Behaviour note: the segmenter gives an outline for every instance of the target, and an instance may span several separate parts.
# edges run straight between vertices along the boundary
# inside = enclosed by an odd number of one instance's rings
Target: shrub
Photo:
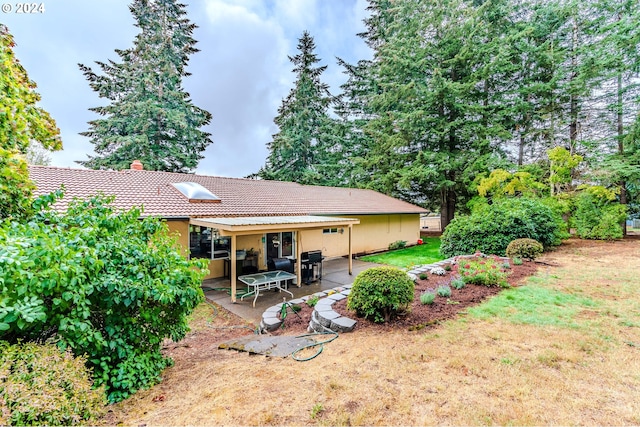
[[[465,287],[466,283],[465,282],[461,277],[458,277],[451,280],[451,286],[455,289],[459,290]]]
[[[400,249],[405,247],[407,242],[402,240],[398,240],[394,242],[389,244],[388,248],[389,250],[393,250]]]
[[[425,273],[420,273],[419,278],[422,280],[428,280],[428,275]]]
[[[436,294],[433,290],[429,290],[422,292],[420,295],[420,302],[424,305],[430,305],[434,303]]]
[[[445,285],[441,285],[437,287],[436,294],[437,292],[438,296],[445,297],[447,298],[451,296],[451,289],[449,286]]]
[[[457,265],[458,271],[465,283],[478,285],[491,286],[509,287],[507,280],[507,273],[500,268],[497,260],[492,258],[478,258],[474,259],[468,259],[464,260]]]
[[[575,211],[573,219],[577,235],[582,238],[586,239],[609,240],[618,239],[623,237],[623,230],[621,224],[626,218],[626,206],[620,204],[616,202],[616,196],[615,192],[599,186],[588,187],[577,196],[575,203]]]
[[[0,224],[0,268],[3,278],[0,282],[0,339],[14,343],[19,340],[43,342],[48,339],[54,339],[60,348],[70,348],[75,355],[86,355],[97,385],[105,385],[110,402],[122,400],[135,391],[158,382],[163,369],[173,362],[161,353],[162,342],[168,338],[178,342],[188,331],[187,317],[202,299],[201,281],[205,273],[206,260],[188,260],[180,254],[175,237],[169,235],[166,224],[154,218],[141,219],[139,210],[119,211],[110,205],[111,198],[97,197],[90,200],[71,202],[65,214],[41,211],[28,223],[6,222]],[[56,199],[52,196],[37,202],[46,205]]]
[[[506,256],[511,257],[509,258],[518,257],[524,259],[533,260],[543,253],[543,247],[541,243],[533,239],[525,238],[520,239],[516,239],[509,243],[506,250]]]
[[[409,303],[413,300],[414,284],[404,271],[391,267],[374,267],[362,272],[356,277],[347,302],[347,309],[355,310],[358,315],[379,323],[389,321],[392,316],[398,312],[408,309]]]
[[[479,251],[489,254],[504,255],[509,242],[518,238],[532,238],[542,243],[544,247],[554,246],[560,244],[563,234],[559,225],[562,220],[560,216],[538,199],[520,198],[511,198],[496,199],[493,204],[478,204],[470,215],[464,215],[455,217],[446,228],[442,237],[440,251],[441,255],[448,258],[456,255],[469,254]]]
[[[431,274],[439,276],[443,276],[447,273],[445,269],[441,267],[436,267],[431,269]]]
[[[523,263],[522,259],[518,257],[514,257],[513,260],[513,264],[516,265],[522,265]]]
[[[63,352],[53,345],[41,345],[30,343],[11,345],[4,341],[0,341],[0,425],[69,425],[90,424],[103,413],[106,403],[103,388],[92,389],[91,373],[85,366],[84,357],[74,358],[70,351]]]
[[[319,301],[319,297],[317,295],[313,295],[306,300],[306,304],[310,307],[314,307],[318,302]]]

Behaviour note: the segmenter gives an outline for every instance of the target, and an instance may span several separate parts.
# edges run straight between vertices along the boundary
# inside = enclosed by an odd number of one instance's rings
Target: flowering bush
[[[446,271],[444,268],[440,267],[434,267],[436,268],[432,268],[430,272],[435,275],[439,276],[443,276],[446,275]]]
[[[458,273],[465,283],[488,286],[510,287],[507,281],[507,272],[501,267],[501,263],[497,259],[488,257],[486,258],[474,258],[461,260],[457,265]]]

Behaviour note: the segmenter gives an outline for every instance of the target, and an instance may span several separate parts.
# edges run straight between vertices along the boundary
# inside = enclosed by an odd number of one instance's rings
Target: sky
[[[315,40],[319,65],[328,65],[321,79],[329,85],[332,94],[338,94],[340,85],[346,80],[343,68],[337,65],[336,56],[352,63],[371,57],[371,52],[357,33],[364,31],[363,20],[366,16],[367,0],[182,0],[187,6],[187,18],[198,26],[193,35],[201,52],[191,55],[188,68],[191,75],[183,79],[183,87],[190,94],[194,104],[210,112],[213,116],[211,124],[202,129],[212,134],[213,143],[208,147],[196,171],[200,174],[233,177],[243,177],[256,172],[263,166],[268,153],[266,145],[278,130],[273,120],[282,101],[292,88],[295,77],[288,57],[297,54],[297,42],[306,29]],[[120,60],[114,49],[131,48],[138,31],[128,7],[132,0],[45,0],[37,3],[36,13],[17,13],[18,2],[4,2],[0,14],[0,22],[7,25],[16,43],[14,52],[37,87],[42,99],[39,105],[51,114],[60,129],[64,150],[50,154],[52,166],[80,168],[76,161],[85,159],[93,153],[93,147],[88,138],[78,134],[89,129],[87,122],[99,117],[88,108],[106,105],[108,100],[101,99],[92,90],[77,64],[84,64],[101,73],[94,61]]]

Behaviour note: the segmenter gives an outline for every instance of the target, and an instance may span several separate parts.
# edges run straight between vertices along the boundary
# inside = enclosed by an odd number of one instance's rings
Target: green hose
[[[295,338],[300,338],[317,336],[322,335],[333,335],[331,338],[323,341],[318,341],[312,344],[307,345],[300,348],[293,352],[291,356],[294,360],[303,362],[304,361],[308,361],[313,359],[319,355],[323,351],[325,343],[329,343],[339,337],[338,333],[329,330],[325,332],[319,332],[301,335],[300,335]],[[309,357],[305,358],[300,358],[296,357],[296,354],[301,351],[308,348],[312,348],[314,347],[318,347],[315,354]]]

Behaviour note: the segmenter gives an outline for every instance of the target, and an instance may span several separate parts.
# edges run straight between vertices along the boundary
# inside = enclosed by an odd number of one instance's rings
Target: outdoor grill
[[[292,260],[285,258],[272,258],[268,260],[267,265],[269,271],[282,270],[290,273],[294,273],[294,268]]]
[[[304,283],[308,285],[311,282],[321,278],[322,276],[322,263],[323,259],[322,252],[319,250],[304,252],[301,254],[302,278]]]

